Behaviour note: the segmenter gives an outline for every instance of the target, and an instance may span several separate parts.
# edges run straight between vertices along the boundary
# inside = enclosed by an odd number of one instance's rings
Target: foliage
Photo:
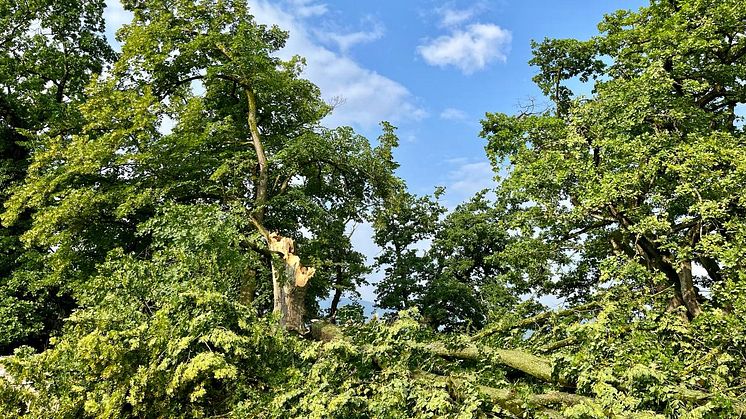
[[[5,223],[12,225],[28,210],[35,213],[32,225],[23,235],[24,244],[50,250],[40,256],[51,271],[43,279],[77,298],[112,249],[120,248],[127,254],[150,255],[152,237],[136,233],[166,203],[196,204],[209,203],[253,216],[261,212],[262,228],[294,238],[304,257],[319,264],[319,272],[305,300],[313,315],[317,297],[327,294],[333,285],[344,290],[359,284],[364,269],[360,256],[352,250],[346,231],[348,224],[364,220],[378,198],[393,182],[390,148],[396,145],[395,137],[374,150],[365,139],[346,127],[326,129],[317,124],[329,109],[320,99],[317,87],[301,77],[302,60],[281,61],[271,54],[283,46],[287,35],[275,27],[257,25],[243,2],[196,3],[186,0],[172,4],[130,4],[136,19],[119,32],[123,50],[110,75],[94,80],[88,88],[88,100],[79,107],[85,123],[80,133],[48,133],[34,156],[26,177],[6,204]],[[247,298],[269,303],[271,258],[265,254],[263,266],[247,277]],[[252,127],[247,115],[256,119],[261,130],[267,169],[257,172],[259,153],[251,147]],[[251,223],[245,223],[243,234],[256,229]],[[199,80],[203,93],[190,85]],[[261,253],[261,245],[246,248]],[[393,137],[393,127],[387,127],[387,136]],[[341,274],[328,267],[342,267]]]
[[[376,286],[379,306],[386,309],[401,310],[410,308],[422,291],[422,285],[432,268],[430,260],[415,246],[431,238],[436,228],[439,218],[446,210],[436,201],[441,191],[436,191],[435,199],[428,196],[417,197],[404,190],[390,196],[385,205],[376,212],[374,227],[375,232],[374,241],[382,250],[376,258],[376,265],[384,268],[385,277]]]
[[[483,123],[488,155],[496,166],[510,165],[492,200],[486,190],[448,212],[434,196],[414,196],[395,175],[396,128],[385,122],[376,147],[347,127],[328,129],[319,124],[330,109],[314,85],[301,77],[302,59],[280,60],[275,55],[288,37],[281,29],[257,24],[243,1],[127,1],[135,19],[119,32],[123,52],[107,74],[95,76],[113,56],[101,37],[102,2],[63,4],[0,2],[0,37],[27,52],[16,69],[9,51],[0,54],[0,83],[18,85],[0,96],[3,147],[0,168],[5,226],[0,233],[0,347],[15,354],[0,359],[0,414],[4,417],[59,418],[217,417],[298,418],[736,417],[746,415],[746,293],[744,199],[744,132],[734,108],[744,103],[745,10],[737,0],[652,1],[649,7],[607,15],[592,40],[548,40],[535,44],[536,83],[556,105],[551,111],[516,115],[489,114]],[[370,268],[352,246],[350,232],[361,222],[372,222],[384,277],[377,285],[380,306],[399,312],[366,321],[360,303],[337,307],[341,296],[364,282]],[[288,258],[299,256],[318,271],[306,288],[287,282]],[[301,327],[289,327],[277,303],[285,297],[303,305]],[[529,296],[544,293],[566,297],[567,307],[550,311]],[[304,322],[321,311],[317,300],[334,292],[329,321]],[[282,260],[272,248],[270,230],[290,245]],[[48,75],[67,54],[72,67],[58,79]],[[576,96],[570,86],[593,83],[590,97]],[[53,33],[34,34],[27,29],[34,21]]]
[[[434,197],[415,197],[405,192],[398,196],[377,213],[375,228],[376,240],[382,251],[376,258],[377,264],[384,267],[385,276],[377,285],[379,307],[399,310],[417,306],[424,318],[432,327],[450,331],[481,328],[489,320],[498,318],[512,309],[525,289],[518,280],[508,283],[503,280],[506,273],[505,267],[494,255],[504,250],[509,239],[498,208],[486,198],[487,191],[483,191],[446,214],[446,209],[436,201],[442,191],[438,189]]]
[[[556,110],[515,116],[491,113],[483,123],[488,154],[496,166],[503,162],[510,164],[509,175],[502,181],[497,198],[507,206],[510,229],[520,237],[500,255],[514,267],[517,274],[529,279],[536,289],[582,299],[603,285],[600,265],[610,258],[625,257],[661,275],[649,276],[634,286],[655,290],[671,287],[672,306],[685,305],[690,318],[700,314],[704,297],[698,292],[737,273],[742,266],[728,255],[739,253],[744,211],[741,189],[744,182],[744,130],[736,121],[735,105],[744,102],[744,88],[740,78],[746,69],[743,29],[744,10],[739,1],[655,1],[637,13],[622,11],[607,16],[599,27],[603,33],[589,41],[549,40],[535,46],[534,61],[541,71],[534,80],[556,103]],[[584,82],[594,78],[591,97],[574,97],[568,86],[575,76]],[[693,275],[692,268],[700,265],[707,275]]]
[[[341,307],[338,311],[337,317],[337,321],[341,324],[355,323],[360,324],[365,323],[366,318],[363,305],[358,302],[354,301]]]
[[[38,149],[38,136],[44,132],[75,132],[80,129],[81,120],[77,106],[86,100],[84,88],[93,75],[101,72],[115,57],[103,34],[104,26],[102,15],[104,1],[83,1],[69,4],[55,1],[2,1],[0,3],[0,133],[0,207],[8,201],[11,188],[23,180],[32,153]],[[59,329],[62,318],[69,312],[70,299],[55,287],[38,280],[39,272],[45,270],[40,260],[39,249],[24,249],[19,237],[30,227],[30,214],[23,212],[13,226],[0,226],[0,327],[0,354],[21,343],[31,344],[41,347],[50,332]]]

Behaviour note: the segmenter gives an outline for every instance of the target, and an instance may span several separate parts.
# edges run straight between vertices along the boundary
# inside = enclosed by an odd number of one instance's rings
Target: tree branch
[[[524,417],[527,413],[528,407],[536,407],[543,411],[550,406],[571,406],[583,403],[590,403],[591,399],[587,397],[570,393],[557,391],[540,394],[522,395],[512,389],[504,389],[491,387],[477,384],[475,386],[479,392],[495,405],[497,405],[511,413],[520,417]],[[429,382],[439,382],[444,383],[453,389],[457,391],[467,385],[468,381],[459,377],[451,376],[445,376],[423,372],[417,372],[414,377]]]
[[[552,317],[563,317],[573,315],[583,311],[598,309],[602,306],[597,302],[593,301],[588,303],[577,306],[569,309],[558,311],[547,311],[528,318],[523,319],[515,323],[501,323],[491,327],[485,328],[481,331],[470,338],[472,342],[485,338],[498,333],[513,329],[521,329],[536,325]]]

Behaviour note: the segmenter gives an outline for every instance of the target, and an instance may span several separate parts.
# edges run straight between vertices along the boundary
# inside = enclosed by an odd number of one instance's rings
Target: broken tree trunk
[[[302,265],[298,256],[294,254],[294,244],[292,239],[281,236],[277,233],[269,233],[264,226],[264,219],[269,198],[269,162],[263,145],[257,117],[258,109],[256,96],[250,82],[245,79],[234,80],[243,86],[246,97],[248,108],[247,120],[251,136],[251,140],[257,159],[257,167],[254,197],[254,209],[251,215],[251,220],[265,238],[270,252],[280,254],[282,262],[278,262],[274,256],[272,260],[273,300],[274,306],[272,310],[280,316],[280,322],[286,329],[304,333],[305,329],[304,321],[305,307],[306,284],[315,272],[314,268],[307,268]],[[221,51],[229,60],[233,59],[231,54],[222,46]]]
[[[266,236],[270,252],[280,254],[280,258],[273,258],[272,267],[274,306],[274,312],[280,315],[280,322],[282,326],[289,330],[305,333],[305,323],[304,325],[306,287],[308,280],[315,274],[315,269],[303,266],[299,258],[294,252],[294,243],[292,239],[283,237],[276,233],[271,233]]]

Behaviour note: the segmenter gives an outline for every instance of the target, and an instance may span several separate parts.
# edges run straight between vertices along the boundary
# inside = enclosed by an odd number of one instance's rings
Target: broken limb
[[[556,391],[539,394],[531,394],[523,395],[510,388],[495,388],[478,384],[474,386],[482,396],[492,403],[516,416],[524,417],[529,408],[536,408],[547,415],[561,417],[549,408],[553,407],[565,407],[583,403],[591,403],[593,399],[571,393]],[[414,376],[432,382],[439,382],[444,383],[456,391],[468,385],[468,380],[452,376],[443,376],[430,373],[420,372]]]
[[[600,303],[594,301],[565,310],[557,311],[546,311],[528,318],[520,320],[514,323],[499,323],[494,326],[486,328],[471,337],[471,341],[476,341],[504,331],[515,329],[527,328],[534,325],[539,324],[553,317],[564,317],[590,310],[598,309],[601,307]]]

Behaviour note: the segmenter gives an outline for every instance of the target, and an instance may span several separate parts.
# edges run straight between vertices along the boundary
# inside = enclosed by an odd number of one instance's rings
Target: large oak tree
[[[516,241],[501,256],[514,264],[513,281],[529,281],[539,289],[577,298],[615,281],[602,275],[601,264],[616,261],[640,263],[652,274],[637,280],[631,286],[670,291],[670,308],[684,306],[690,318],[701,314],[704,298],[700,290],[739,275],[743,268],[743,248],[746,207],[742,191],[746,179],[744,131],[735,107],[746,102],[743,78],[746,73],[746,9],[740,1],[694,1],[660,0],[637,12],[620,11],[607,16],[599,26],[601,34],[589,40],[547,40],[536,44],[533,62],[540,70],[534,80],[555,105],[550,111],[540,112],[529,109],[519,115],[489,114],[483,122],[483,134],[489,141],[487,152],[497,167],[507,162],[510,173],[502,180],[498,198],[509,208]],[[572,89],[591,90],[590,95],[576,95]],[[696,267],[701,267],[704,275],[697,275]]]

